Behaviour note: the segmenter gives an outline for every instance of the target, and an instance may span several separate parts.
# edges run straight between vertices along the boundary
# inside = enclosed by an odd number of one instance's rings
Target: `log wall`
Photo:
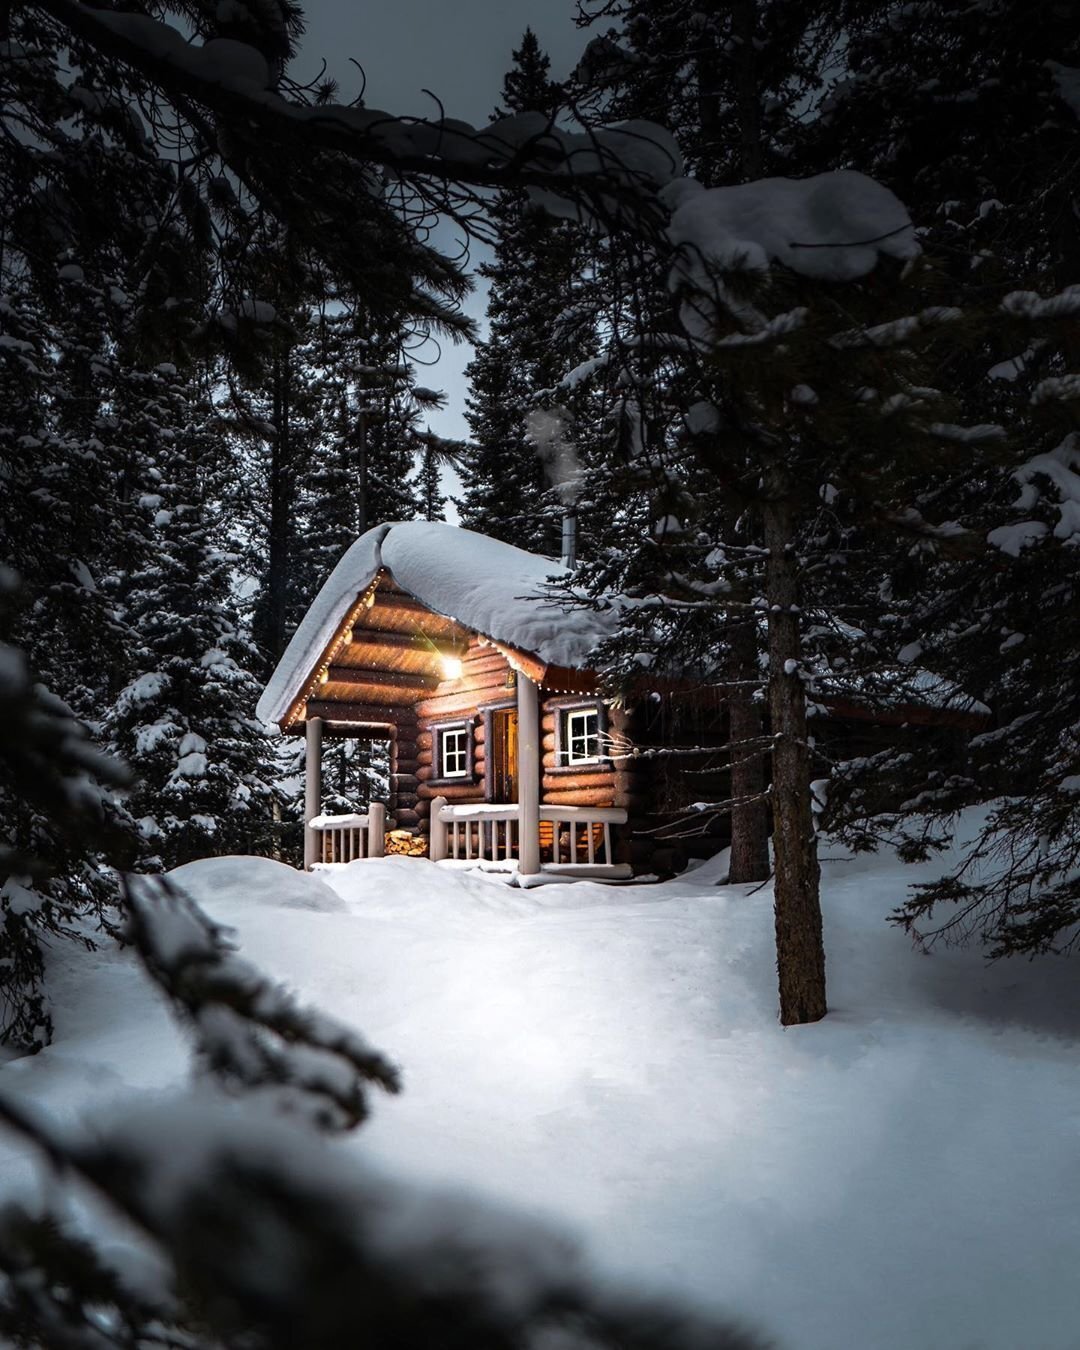
[[[454,803],[485,801],[486,727],[480,710],[483,706],[511,702],[515,697],[512,685],[507,683],[512,672],[507,660],[483,640],[473,636],[461,658],[463,671],[458,679],[441,681],[437,687],[417,703],[417,807],[421,828],[428,829],[431,799],[441,796]],[[445,722],[464,722],[469,726],[472,737],[472,771],[468,779],[440,781],[434,760],[435,744],[434,728]]]

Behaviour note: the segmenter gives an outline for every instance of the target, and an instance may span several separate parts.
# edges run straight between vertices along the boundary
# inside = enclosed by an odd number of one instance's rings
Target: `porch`
[[[449,804],[444,797],[432,802],[431,831],[427,854],[433,861],[451,867],[521,874],[521,810],[517,804]],[[633,874],[629,864],[612,862],[611,826],[626,823],[627,812],[620,808],[579,808],[541,805],[537,832],[539,872],[598,880],[626,880]],[[383,857],[387,819],[384,804],[373,802],[366,813],[314,817],[308,825],[315,838],[311,867],[346,864],[359,859]]]

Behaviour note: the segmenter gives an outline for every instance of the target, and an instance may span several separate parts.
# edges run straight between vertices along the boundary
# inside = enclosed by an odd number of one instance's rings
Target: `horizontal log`
[[[484,700],[487,691],[473,687],[459,692],[431,697],[415,704],[421,722],[430,722],[446,720],[460,714],[463,717],[476,712],[478,704]]]
[[[556,737],[554,731],[544,733],[541,741],[542,749],[546,752],[554,752],[556,745]]]
[[[467,646],[464,642],[448,637],[431,637],[417,632],[399,632],[395,630],[372,628],[354,628],[349,646],[350,650],[356,648],[356,656],[364,656],[373,648],[382,647],[392,650],[410,650],[419,651],[431,657],[433,664],[443,654],[463,659],[467,652]]]
[[[422,729],[417,732],[416,738],[416,743],[418,751],[431,750],[433,735],[431,731],[426,729]]]
[[[330,719],[323,717],[323,741],[348,740],[389,745],[392,739],[393,728],[376,725],[365,725]],[[294,724],[283,733],[290,737],[304,737],[306,733],[305,723],[301,721]],[[341,705],[329,705],[336,707]]]
[[[318,717],[336,722],[379,723],[394,723],[398,710],[391,705],[378,705],[342,702],[333,702],[310,700],[307,706],[307,719]]]
[[[432,616],[446,622],[454,621],[438,614],[425,604],[406,592],[398,590],[392,590],[380,587],[375,593],[373,599],[373,608],[379,610],[398,609],[415,614],[419,613]]]
[[[415,774],[418,785],[427,783],[441,776],[434,765],[430,763],[418,765]],[[476,784],[478,775],[474,773],[463,779],[453,780],[451,784]]]
[[[482,786],[477,784],[437,784],[421,783],[418,790],[418,797],[421,801],[425,800],[429,801],[437,796],[445,796],[448,801],[463,802],[479,802],[483,800],[483,793]]]
[[[400,688],[418,691],[418,696],[439,686],[440,677],[435,674],[387,669],[376,666],[366,666],[356,667],[333,665],[328,668],[328,683],[349,685],[358,684],[368,684]]]
[[[430,815],[430,809],[431,803],[429,799],[418,797],[413,809],[414,809],[420,822],[425,827]]]
[[[399,795],[404,792],[415,791],[419,780],[416,772],[403,772],[399,771],[391,775],[392,785]]]
[[[422,719],[430,715],[425,709],[443,700],[459,699],[465,697],[471,697],[470,709],[477,712],[480,706],[503,701],[504,688],[501,683],[491,683],[492,676],[485,676],[479,680],[471,680],[464,678],[453,681],[443,681],[437,689],[427,693],[416,701],[417,716]]]
[[[509,669],[509,664],[501,654],[483,648],[471,647],[463,660],[463,664],[466,671],[477,673],[501,670],[505,674]]]
[[[616,787],[614,775],[610,773],[582,774],[552,774],[544,773],[542,780],[542,785],[545,791],[603,790],[614,794]]]
[[[416,809],[400,808],[395,813],[397,827],[402,828],[408,828],[419,823],[420,817]]]
[[[542,796],[542,805],[605,806],[615,806],[613,788],[590,788],[571,790],[545,790]]]

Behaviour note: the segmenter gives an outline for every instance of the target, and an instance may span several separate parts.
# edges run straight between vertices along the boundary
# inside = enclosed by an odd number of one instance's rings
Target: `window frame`
[[[556,704],[553,709],[555,716],[555,764],[552,771],[557,774],[572,774],[610,768],[611,758],[603,752],[603,739],[607,730],[607,709],[603,701],[598,699],[578,699]],[[590,758],[571,759],[571,725],[574,714],[596,714],[597,755]]]
[[[472,784],[475,776],[474,765],[474,737],[472,721],[467,718],[457,718],[449,721],[431,724],[433,777],[430,781],[432,785],[451,785]],[[455,756],[464,751],[464,766],[460,771],[446,772],[446,736],[451,735],[464,734],[464,743],[461,748],[451,751]]]

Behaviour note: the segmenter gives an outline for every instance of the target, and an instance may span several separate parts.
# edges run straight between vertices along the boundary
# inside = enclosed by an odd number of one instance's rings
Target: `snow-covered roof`
[[[569,604],[555,584],[568,574],[558,562],[466,529],[441,522],[417,522],[383,524],[365,533],[346,551],[300,624],[258,702],[257,715],[267,723],[280,722],[360,594],[385,567],[399,586],[431,609],[484,636],[537,657],[547,665],[588,669],[590,655],[600,640],[609,634],[616,618],[613,612]]]

